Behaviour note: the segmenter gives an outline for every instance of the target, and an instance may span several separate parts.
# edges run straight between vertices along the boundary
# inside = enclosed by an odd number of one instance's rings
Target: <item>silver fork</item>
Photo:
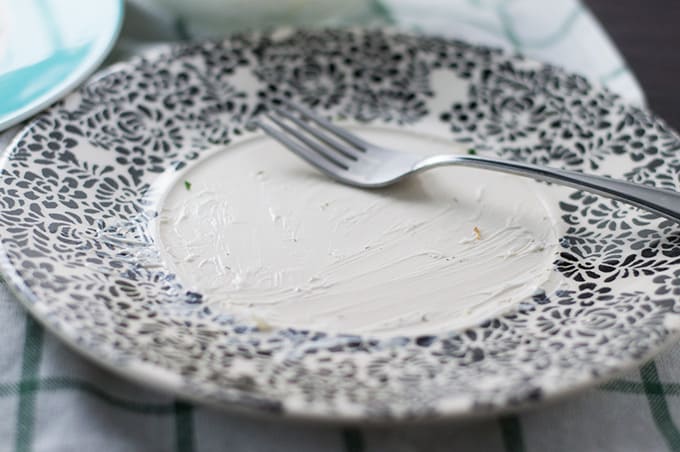
[[[375,188],[388,186],[412,174],[432,168],[447,165],[457,165],[491,170],[518,175],[580,189],[637,206],[680,223],[680,193],[650,187],[605,177],[505,160],[469,155],[437,155],[424,157],[375,145],[339,127],[305,107],[293,103],[285,99],[281,100],[286,109],[274,106],[262,115],[270,121],[253,120],[263,131],[325,174],[342,183],[363,188]]]

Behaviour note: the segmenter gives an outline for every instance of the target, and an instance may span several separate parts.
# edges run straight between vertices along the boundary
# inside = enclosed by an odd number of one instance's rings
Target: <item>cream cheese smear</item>
[[[550,187],[519,177],[460,167],[441,168],[414,176],[393,187],[377,190],[364,190],[345,186],[328,179],[277,143],[263,136],[256,136],[211,153],[174,179],[163,199],[155,231],[163,259],[186,287],[203,294],[205,302],[216,309],[270,325],[354,334],[387,335],[434,334],[470,325],[511,309],[538,290],[551,288],[551,270],[558,247],[558,232],[550,209],[541,194]],[[402,130],[363,127],[354,129],[371,141],[407,151],[428,154],[465,152],[450,142]]]

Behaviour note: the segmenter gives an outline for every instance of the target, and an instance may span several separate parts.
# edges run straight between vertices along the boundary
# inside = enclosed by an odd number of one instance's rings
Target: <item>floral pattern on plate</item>
[[[212,147],[228,144],[250,134],[248,120],[262,111],[268,102],[285,95],[333,116],[394,127],[409,127],[432,118],[450,138],[487,154],[626,178],[677,191],[680,139],[658,119],[579,76],[517,56],[457,41],[380,31],[325,30],[237,35],[224,41],[188,44],[113,67],[36,119],[14,143],[2,165],[0,196],[0,230],[3,273],[32,313],[60,337],[90,357],[120,373],[183,396],[231,408],[316,419],[377,421],[483,415],[519,408],[593,384],[650,356],[678,336],[680,226],[617,202],[576,191],[558,203],[565,232],[553,269],[565,284],[553,292],[538,292],[512,311],[470,328],[431,336],[376,338],[285,328],[270,328],[204,306],[202,294],[188,290],[162,265],[148,224],[158,215],[150,201],[159,176],[177,171]],[[465,88],[461,96],[438,109],[435,75],[452,73]]]

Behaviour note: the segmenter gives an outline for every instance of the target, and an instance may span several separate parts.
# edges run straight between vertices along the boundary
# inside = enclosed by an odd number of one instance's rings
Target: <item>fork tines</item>
[[[268,121],[255,120],[257,125],[267,134],[313,165],[323,170],[334,174],[339,170],[348,170],[350,165],[358,160],[360,156],[368,148],[368,144],[360,138],[334,125],[329,121],[307,108],[293,103],[286,99],[281,99],[282,104],[286,109],[271,104],[270,111],[262,114]]]

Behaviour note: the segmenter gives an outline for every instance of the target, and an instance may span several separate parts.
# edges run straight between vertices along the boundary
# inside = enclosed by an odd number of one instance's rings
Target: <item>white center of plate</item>
[[[548,284],[557,246],[557,236],[552,219],[540,193],[546,188],[531,180],[479,170],[457,167],[440,168],[411,178],[392,188],[371,191],[347,187],[329,180],[274,141],[259,136],[207,155],[168,185],[157,228],[163,258],[185,286],[203,294],[206,303],[221,311],[273,325],[354,334],[431,334],[470,325],[507,310]],[[373,128],[356,129],[371,141],[413,152],[444,153],[461,152],[449,142],[404,131]]]

